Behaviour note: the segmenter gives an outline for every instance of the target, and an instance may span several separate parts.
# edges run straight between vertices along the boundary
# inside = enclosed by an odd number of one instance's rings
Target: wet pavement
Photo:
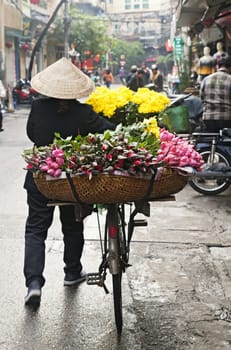
[[[226,350],[231,349],[231,232],[230,218],[231,189],[216,197],[206,197],[198,194],[188,186],[176,196],[176,202],[155,202],[151,204],[151,216],[148,220],[148,227],[136,227],[131,246],[130,261],[131,265],[123,276],[123,304],[124,326],[121,338],[117,336],[114,323],[111,277],[108,273],[106,283],[110,293],[105,294],[103,289],[96,286],[90,286],[85,283],[76,288],[63,287],[63,264],[62,259],[63,247],[57,209],[54,222],[50,230],[46,246],[47,250],[45,274],[46,279],[40,308],[36,311],[25,308],[23,301],[26,292],[23,275],[24,225],[27,212],[25,192],[22,187],[25,173],[23,169],[24,163],[20,155],[23,149],[32,146],[25,135],[25,126],[28,110],[21,107],[13,113],[6,113],[4,117],[4,132],[0,133],[1,190],[0,211],[0,305],[1,310],[0,329],[0,350],[67,350],[71,349],[88,350]],[[96,216],[94,215],[85,219],[85,245],[83,257],[84,269],[89,272],[97,271],[101,256]]]

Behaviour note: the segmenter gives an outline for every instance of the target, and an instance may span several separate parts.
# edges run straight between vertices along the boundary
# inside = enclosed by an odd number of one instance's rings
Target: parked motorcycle
[[[196,132],[192,134],[192,141],[195,146],[195,149],[202,155],[204,162],[202,172],[196,172],[189,182],[189,183],[193,189],[202,194],[209,195],[215,195],[223,192],[228,189],[231,184],[231,129],[225,128],[216,133],[214,132]]]
[[[29,81],[25,79],[19,79],[21,80],[17,81],[16,85],[13,89],[12,93],[13,97],[13,100],[16,101],[17,104],[25,103],[30,104],[34,98],[38,96],[38,94],[31,86],[30,81]]]

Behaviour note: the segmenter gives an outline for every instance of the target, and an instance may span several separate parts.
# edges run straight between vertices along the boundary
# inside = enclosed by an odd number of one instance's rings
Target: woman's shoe
[[[79,275],[77,276],[71,273],[66,273],[64,280],[64,286],[72,286],[80,283],[85,281],[87,278],[87,273],[85,271],[81,271]]]
[[[32,281],[28,288],[28,292],[25,298],[25,305],[32,306],[38,306],[40,305],[41,297],[41,287],[38,281],[34,280],[36,281]]]

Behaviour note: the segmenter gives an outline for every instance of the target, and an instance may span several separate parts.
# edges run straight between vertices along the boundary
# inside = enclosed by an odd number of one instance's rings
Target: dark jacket
[[[52,98],[42,98],[33,101],[27,124],[27,134],[30,140],[37,146],[43,146],[51,144],[53,141],[55,132],[60,133],[61,137],[65,138],[69,136],[75,137],[79,134],[83,136],[87,135],[89,133],[101,133],[108,129],[114,130],[116,126],[108,120],[96,114],[90,105],[80,103],[76,100],[72,100],[69,112],[58,112],[59,106],[59,100]],[[35,188],[32,174],[28,172],[25,181],[24,188],[29,189]]]
[[[137,91],[139,88],[144,87],[144,81],[143,76],[138,75],[137,73],[132,73],[134,74],[129,77],[131,78],[127,80],[127,87],[134,91]]]

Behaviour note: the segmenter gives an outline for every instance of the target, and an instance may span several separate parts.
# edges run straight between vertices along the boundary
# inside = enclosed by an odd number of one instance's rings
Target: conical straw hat
[[[32,78],[31,83],[32,88],[41,94],[51,97],[62,99],[76,99],[88,96],[94,89],[94,84],[91,79],[78,68],[67,59],[66,58],[62,58],[49,66],[39,73]]]

